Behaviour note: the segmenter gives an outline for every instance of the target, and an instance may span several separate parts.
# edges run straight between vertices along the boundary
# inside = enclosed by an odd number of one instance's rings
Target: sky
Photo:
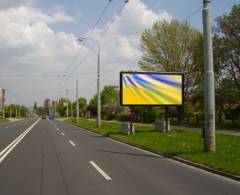
[[[61,97],[65,97],[67,89],[69,89],[69,98],[75,101],[75,89],[76,79],[79,79],[79,96],[91,99],[96,92],[97,50],[93,41],[89,41],[81,43],[76,40],[80,37],[91,37],[99,40],[100,46],[101,78],[101,89],[106,85],[119,85],[119,72],[125,70],[139,70],[137,64],[141,56],[139,46],[141,34],[145,29],[150,28],[155,21],[159,21],[175,19],[182,21],[188,20],[191,25],[202,32],[202,19],[201,10],[189,18],[192,13],[202,6],[202,0],[129,0],[120,14],[117,13],[124,4],[124,0],[112,0],[109,4],[109,0],[4,0],[0,0],[0,24],[1,28],[0,39],[0,88],[6,88],[6,104],[13,103],[24,104],[31,107],[35,100],[41,106],[45,98],[56,100]],[[212,21],[214,25],[215,18],[229,12],[234,4],[239,4],[240,0],[212,0],[211,6],[212,12]],[[107,10],[94,30],[93,27],[102,12],[108,4]]]

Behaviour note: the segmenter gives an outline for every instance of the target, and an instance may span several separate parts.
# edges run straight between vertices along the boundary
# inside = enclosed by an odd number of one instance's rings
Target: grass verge
[[[0,124],[3,124],[9,122],[9,120],[8,119],[4,119],[0,118]]]
[[[136,134],[129,136],[122,133],[121,130],[120,124],[116,122],[110,122],[102,121],[102,125],[100,129],[96,127],[96,121],[90,120],[80,119],[78,123],[73,119],[66,120],[66,122],[100,134],[123,142],[138,146],[147,150],[159,153],[175,156],[201,164],[226,172],[237,175],[240,175],[240,136],[235,136],[219,134],[216,135],[216,153],[203,153],[203,141],[201,137],[200,133],[196,132],[178,131],[173,131],[169,133],[162,133],[155,131],[152,125],[139,124],[135,124]]]

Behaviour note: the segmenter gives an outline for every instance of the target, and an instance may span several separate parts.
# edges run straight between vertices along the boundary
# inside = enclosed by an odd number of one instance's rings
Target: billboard
[[[149,105],[153,106],[160,105],[177,105],[179,106],[183,104],[183,74],[179,73],[170,73],[148,72],[120,72],[120,102],[122,106],[137,105]]]
[[[5,89],[0,88],[0,111],[4,110],[3,109],[3,107],[5,100]]]

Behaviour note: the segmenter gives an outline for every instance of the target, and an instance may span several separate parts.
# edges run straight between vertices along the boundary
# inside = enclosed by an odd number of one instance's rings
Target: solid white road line
[[[105,173],[95,162],[91,161],[88,162],[103,176],[106,180],[112,180],[110,176]]]
[[[77,145],[71,140],[69,140],[69,143],[74,147]]]
[[[64,137],[65,134],[62,132],[61,133]]]
[[[35,122],[29,127],[20,135],[13,141],[2,151],[0,153],[0,164],[7,156],[21,141],[32,129],[39,121],[41,119],[39,119]]]

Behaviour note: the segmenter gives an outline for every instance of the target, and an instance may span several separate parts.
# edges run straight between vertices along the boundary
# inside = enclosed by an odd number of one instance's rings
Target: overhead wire
[[[101,39],[105,36],[105,34],[112,24],[113,24],[117,17],[115,16],[119,16],[128,2],[129,2],[128,0],[124,0],[123,5],[122,5],[117,13],[118,14],[113,14],[111,19],[110,21],[105,28],[101,33],[100,35]],[[90,49],[88,52],[82,59],[78,65],[81,65],[87,58],[91,53],[91,52],[96,46],[96,42]],[[74,68],[71,73],[70,73],[66,79],[67,80],[74,74],[74,70],[76,73],[76,71],[77,70],[79,66],[76,69],[75,71]]]
[[[88,34],[92,34],[91,33],[97,26],[107,11],[110,5],[113,0],[108,0],[108,2],[106,6],[105,6],[103,10],[99,16],[97,20],[93,26],[93,27],[90,28],[90,33]],[[64,74],[62,75],[66,75],[72,68],[75,62],[78,58],[79,56],[78,51],[75,56],[73,58],[70,64],[67,68]],[[84,40],[83,44],[81,45],[84,46],[86,44],[87,40]]]

